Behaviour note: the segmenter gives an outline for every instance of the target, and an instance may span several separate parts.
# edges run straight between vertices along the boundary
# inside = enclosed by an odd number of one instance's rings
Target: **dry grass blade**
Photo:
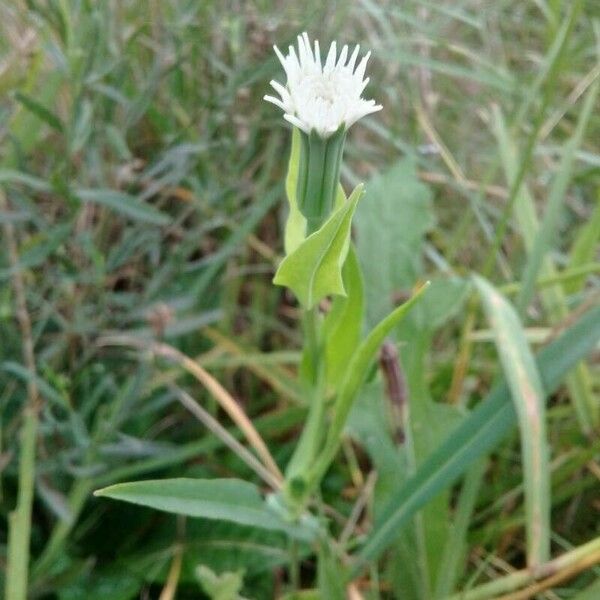
[[[525,600],[533,597],[537,594],[571,578],[600,562],[600,538],[596,538],[590,542],[572,550],[534,569],[526,569],[518,571],[460,594],[453,595],[449,600],[485,600],[494,598],[500,600]]]
[[[241,444],[213,417],[205,410],[188,394],[183,390],[175,386],[171,386],[172,391],[175,393],[182,405],[186,408],[208,428],[212,433],[218,437],[270,486],[274,489],[280,489],[282,480],[276,477],[268,470]]]
[[[194,361],[175,348],[165,343],[151,342],[130,336],[124,335],[120,336],[107,336],[99,339],[98,343],[102,346],[114,345],[129,346],[148,351],[157,356],[161,356],[174,361],[196,378],[215,398],[242,432],[263,462],[268,471],[278,480],[283,480],[282,474],[263,440],[248,417],[236,401],[215,378]]]

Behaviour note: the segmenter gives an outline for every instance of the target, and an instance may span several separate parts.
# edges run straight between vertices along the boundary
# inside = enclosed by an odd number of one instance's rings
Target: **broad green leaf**
[[[123,192],[107,189],[79,189],[74,192],[83,202],[90,202],[101,205],[126,215],[136,220],[157,225],[167,225],[170,221],[170,217],[150,205],[144,203],[133,196]]]
[[[501,381],[460,426],[434,451],[389,503],[357,556],[352,576],[358,574],[368,562],[373,560],[394,541],[400,531],[418,511],[442,490],[453,484],[474,462],[494,448],[514,427],[517,418],[507,385]],[[560,336],[539,353],[537,360],[538,368],[546,395],[554,391],[568,372],[594,348],[600,339],[600,306],[588,312]]]
[[[364,302],[364,297],[362,275],[355,251],[351,245],[342,273],[347,296],[336,296],[333,300],[331,309],[326,318],[323,325],[323,337],[325,341],[326,373],[328,386],[332,389],[336,389],[345,372],[349,361],[360,341],[363,320]]]
[[[431,279],[430,286],[414,314],[414,318],[419,329],[433,332],[443,325],[450,319],[460,313],[463,306],[469,294],[471,287],[470,281],[456,276],[438,276]]]
[[[367,322],[370,326],[392,309],[396,300],[417,284],[425,276],[422,261],[425,236],[434,223],[430,189],[419,180],[414,160],[407,157],[368,183],[364,201],[359,206],[354,220],[358,255],[364,272]],[[433,331],[459,309],[469,287],[465,281],[455,277],[439,277],[434,279],[423,299],[394,332],[406,375],[410,410],[405,424],[406,442],[396,450],[403,455],[401,462],[406,477],[415,470],[437,446],[460,416],[456,410],[431,398],[428,363]],[[449,494],[441,493],[395,542],[399,552],[390,557],[390,574],[398,585],[393,590],[411,600],[428,596],[438,572],[442,567],[442,551],[450,523]],[[378,473],[397,472],[398,463],[390,462],[377,464]],[[380,491],[389,487],[378,480],[378,496],[384,504],[388,498]],[[383,396],[377,399],[373,391],[372,402],[386,401]],[[414,582],[408,590],[406,582]]]
[[[273,280],[274,284],[288,287],[295,293],[304,308],[311,308],[328,295],[346,295],[342,274],[342,270],[348,251],[352,218],[358,202],[362,195],[363,186],[359,185],[344,204],[334,212],[322,227],[307,238],[290,254],[281,263]]]
[[[394,308],[394,296],[411,289],[422,274],[422,244],[425,233],[432,227],[431,193],[428,187],[419,181],[413,160],[405,158],[382,174],[375,177],[368,182],[364,199],[357,209],[354,221],[357,253],[363,270],[366,299],[367,324],[373,326]]]
[[[534,358],[529,347],[521,324],[513,307],[483,278],[475,277],[475,283],[482,298],[486,313],[492,329],[506,380],[510,389],[519,422],[524,477],[528,565],[533,566],[546,562],[550,555],[550,489],[548,456],[549,452],[546,431],[546,420],[544,398],[544,392]]]
[[[296,527],[286,522],[267,506],[261,497],[258,488],[250,483],[235,479],[218,479],[210,480],[181,478],[178,479],[152,480],[117,484],[97,491],[93,495],[139,504],[167,512],[189,516],[230,521],[245,525],[250,525],[267,529],[284,531],[291,535],[300,539],[310,539],[314,533],[305,525]]]

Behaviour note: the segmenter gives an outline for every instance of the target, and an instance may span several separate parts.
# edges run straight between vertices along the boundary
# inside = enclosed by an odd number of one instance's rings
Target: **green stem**
[[[295,496],[304,496],[304,490],[296,487],[303,488],[303,482],[306,477],[306,473],[316,458],[324,432],[325,408],[325,372],[323,356],[323,344],[320,317],[317,306],[304,312],[305,349],[304,354],[305,379],[309,392],[310,402],[307,420],[293,455],[288,465],[286,472],[288,495],[293,506]]]
[[[24,421],[21,432],[19,474],[19,486],[17,506],[9,517],[9,535],[6,577],[5,597],[9,600],[25,600],[27,595],[31,518],[34,490],[36,442],[38,423],[38,414],[35,408],[29,407],[24,410]]]

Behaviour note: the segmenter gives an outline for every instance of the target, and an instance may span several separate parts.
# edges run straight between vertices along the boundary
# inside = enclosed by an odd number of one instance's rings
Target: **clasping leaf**
[[[309,236],[292,251],[282,262],[273,280],[276,285],[286,286],[294,292],[303,306],[308,309],[316,305],[320,300],[329,295],[346,295],[342,274],[342,269],[348,252],[352,218],[359,200],[363,194],[363,185],[358,185],[347,201],[336,210],[320,229]]]

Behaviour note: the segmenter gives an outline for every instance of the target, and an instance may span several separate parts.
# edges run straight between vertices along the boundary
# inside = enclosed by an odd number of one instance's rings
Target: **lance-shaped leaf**
[[[349,362],[360,341],[363,322],[364,303],[363,282],[360,266],[354,249],[351,245],[343,270],[344,283],[347,293],[347,297],[337,296],[332,303],[331,309],[327,315],[323,325],[323,337],[325,341],[326,370],[327,382],[330,389],[336,389],[343,377]]]
[[[519,424],[523,461],[527,536],[527,559],[530,566],[541,564],[549,559],[550,547],[550,490],[548,456],[548,446],[546,438],[544,392],[535,361],[527,342],[522,326],[514,309],[485,279],[475,276],[475,282],[482,299],[494,336],[500,359],[516,410]]]
[[[341,442],[341,435],[356,396],[366,379],[370,366],[387,335],[400,323],[415,305],[429,285],[428,281],[412,295],[409,300],[397,308],[372,329],[353,354],[349,362],[334,404],[332,421],[328,429],[327,437],[324,447],[311,471],[310,477],[312,483],[320,481],[335,456]]]
[[[342,274],[342,270],[348,251],[352,220],[357,204],[363,193],[363,185],[358,185],[347,201],[335,211],[320,229],[309,236],[290,254],[282,262],[273,280],[276,285],[286,286],[292,290],[305,308],[311,308],[328,295],[346,295]]]
[[[211,480],[179,478],[178,479],[150,480],[117,484],[96,491],[93,495],[107,497],[149,507],[163,511],[193,517],[231,521],[239,524],[259,527],[265,529],[284,531],[293,537],[308,541],[313,538],[315,532],[310,522],[296,525],[284,521],[262,498],[257,487],[251,483],[236,479],[215,479]]]

